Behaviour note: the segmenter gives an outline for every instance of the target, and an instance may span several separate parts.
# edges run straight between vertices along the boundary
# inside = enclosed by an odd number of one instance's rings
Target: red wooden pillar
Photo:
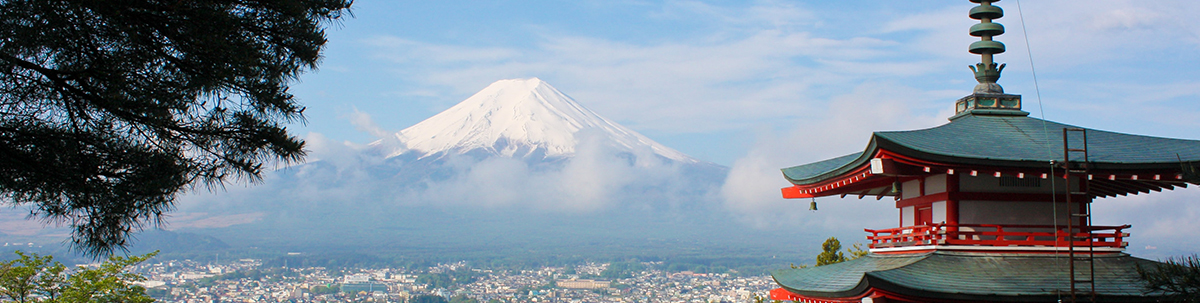
[[[947,193],[946,208],[946,222],[948,226],[948,238],[953,239],[958,239],[957,230],[958,232],[959,216],[959,204],[958,197],[960,176],[955,174],[948,174],[946,178],[946,189]]]

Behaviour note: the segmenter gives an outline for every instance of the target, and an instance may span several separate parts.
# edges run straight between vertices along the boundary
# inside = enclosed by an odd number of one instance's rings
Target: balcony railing
[[[983,224],[934,224],[875,230],[865,229],[871,235],[867,237],[870,242],[870,248],[889,248],[914,246],[947,245],[1004,247],[1069,247],[1074,237],[1074,247],[1123,248],[1129,244],[1123,241],[1130,234],[1122,232],[1131,225],[1113,226],[1098,226],[1076,227],[1069,231],[1063,226],[1041,225],[1005,225]]]

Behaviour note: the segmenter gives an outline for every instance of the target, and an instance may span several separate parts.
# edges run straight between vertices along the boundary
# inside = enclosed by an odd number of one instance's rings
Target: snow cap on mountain
[[[423,157],[442,153],[457,154],[480,150],[498,155],[521,158],[534,156],[551,157],[568,157],[574,154],[580,143],[580,132],[585,130],[601,134],[602,143],[618,150],[630,152],[648,150],[657,155],[673,160],[693,163],[698,161],[600,116],[584,107],[568,96],[538,78],[499,80],[452,107],[394,135],[408,150],[422,153]],[[391,155],[397,155],[406,150],[398,150]]]

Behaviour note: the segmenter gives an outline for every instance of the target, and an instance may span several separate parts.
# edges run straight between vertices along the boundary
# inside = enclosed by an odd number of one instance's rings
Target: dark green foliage
[[[304,142],[286,132],[284,124],[303,120],[303,109],[288,91],[288,84],[304,71],[316,67],[325,39],[322,24],[340,18],[350,5],[349,0],[201,1],[152,0],[0,0],[0,200],[17,205],[31,205],[31,215],[48,221],[71,226],[73,247],[90,256],[106,255],[125,246],[130,233],[161,222],[163,213],[170,211],[174,197],[199,185],[211,189],[233,180],[259,181],[265,163],[298,161],[304,157]]]
[[[1200,257],[1193,255],[1184,257],[1168,259],[1158,266],[1150,268],[1143,268],[1139,266],[1138,271],[1142,279],[1146,281],[1146,289],[1150,292],[1165,292],[1181,302],[1200,302]]]
[[[839,240],[835,237],[831,237],[822,243],[822,252],[816,257],[816,266],[828,265],[856,259],[865,256],[869,254],[869,250],[863,248],[863,244],[855,243],[852,247],[848,248],[844,251],[840,251],[842,247]],[[792,264],[791,268],[803,268],[808,267],[805,265],[798,265]],[[846,257],[845,253],[849,253],[850,257]]]
[[[673,263],[669,264],[665,267],[666,271],[671,272],[679,272],[691,270],[696,265],[692,265],[684,263]]]
[[[440,296],[432,295],[419,295],[410,299],[408,303],[449,303],[446,298]]]
[[[852,247],[846,250],[851,256],[846,260],[853,260],[867,255],[871,252],[867,249],[865,249],[861,243],[854,243]]]
[[[822,253],[819,254],[816,259],[816,266],[819,266],[843,262],[847,260],[844,255],[844,253],[840,251],[841,249],[840,241],[833,237],[831,237],[822,244]]]

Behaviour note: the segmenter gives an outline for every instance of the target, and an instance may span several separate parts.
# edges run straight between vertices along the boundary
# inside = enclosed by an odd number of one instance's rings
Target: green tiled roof
[[[817,162],[799,166],[783,169],[785,176],[791,180],[795,180],[794,177],[815,176],[822,176],[828,174],[833,175],[837,175],[839,170],[847,166],[857,167],[859,165],[847,165],[854,163],[864,163],[870,158],[862,155],[865,153],[855,153],[847,155]],[[863,157],[862,160],[857,158]]]
[[[905,295],[929,298],[1001,301],[1034,300],[1053,301],[1069,289],[1068,260],[1065,256],[1038,254],[999,254],[952,252],[939,251],[919,254],[888,255],[872,254],[852,261],[812,268],[779,270],[772,273],[777,283],[788,291],[806,296],[832,298],[860,295],[870,287]],[[1099,296],[1110,300],[1125,301],[1145,301],[1162,293],[1146,293],[1137,273],[1137,266],[1149,267],[1160,263],[1121,254],[1096,255],[1096,289]],[[1077,273],[1085,274],[1087,269],[1077,268]]]
[[[1062,129],[1079,127],[1018,115],[965,114],[954,118],[950,123],[929,129],[909,131],[875,132],[866,150],[862,152],[782,170],[787,179],[796,184],[811,184],[849,171],[865,164],[879,148],[930,161],[952,164],[1010,167],[1045,168],[1051,160],[1062,160]],[[1094,169],[1179,169],[1181,160],[1185,162],[1200,162],[1200,140],[1186,140],[1135,135],[1088,129],[1087,134],[1090,160]],[[1080,137],[1072,146],[1082,146]]]
[[[814,295],[828,297],[846,297],[861,294],[867,287],[866,282],[863,278],[865,273],[894,269],[908,265],[922,260],[927,255],[888,255],[870,254],[870,255],[849,261],[816,267],[772,271],[772,275],[777,284],[794,293],[805,295]]]

